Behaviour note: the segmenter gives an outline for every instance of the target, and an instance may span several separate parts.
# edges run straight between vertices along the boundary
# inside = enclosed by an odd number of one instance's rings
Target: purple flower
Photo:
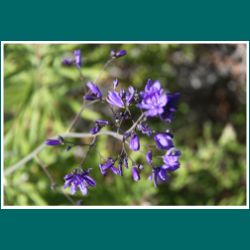
[[[125,108],[124,103],[118,92],[114,91],[109,91],[108,93],[107,102],[113,106],[115,106],[119,108],[124,108],[124,106]]]
[[[159,133],[154,136],[154,139],[156,144],[158,148],[163,150],[167,150],[173,147],[173,139],[172,141],[173,137],[172,134],[166,132],[164,133]]]
[[[124,166],[128,169],[128,158],[126,156],[123,161]]]
[[[105,120],[96,120],[94,127],[90,130],[90,133],[95,134],[96,134],[105,126],[109,124],[109,122]]]
[[[163,89],[162,89],[159,81],[151,82],[153,81],[149,80],[148,81],[143,92],[140,93],[141,98],[141,102],[138,105],[138,107],[144,110],[145,110],[145,115],[149,117],[152,117],[157,116],[163,113],[164,112],[164,108],[168,101],[167,95],[166,94]]]
[[[123,176],[123,168],[122,170],[123,161],[121,160],[118,165],[119,173],[120,176]]]
[[[83,195],[86,195],[88,191],[88,187],[90,186],[95,187],[96,185],[96,183],[89,175],[90,170],[78,171],[80,170],[75,170],[73,173],[69,174],[67,174],[64,178],[65,181],[64,188],[67,188],[69,185],[70,187],[72,195],[73,194],[75,194],[77,189],[78,187]]]
[[[169,172],[174,171],[179,168],[180,165],[179,160],[180,155],[181,157],[181,152],[175,148],[171,148],[171,149],[167,151],[167,152],[163,157],[163,159],[164,165],[161,167]]]
[[[146,160],[150,166],[152,163],[152,152],[153,151],[149,150],[146,155]]]
[[[130,144],[129,145],[130,149],[134,151],[138,151],[140,148],[140,144],[139,137],[135,134],[133,134],[130,140]]]
[[[128,91],[126,91],[123,89],[122,88],[119,92],[115,91],[109,91],[108,93],[107,102],[113,106],[115,106],[119,108],[125,108],[125,106],[129,106],[132,102],[134,98],[135,90],[132,86],[129,86]]]
[[[104,120],[98,119],[97,121],[96,119],[96,123],[100,126],[105,126],[109,124],[110,123],[106,120]]]
[[[73,59],[69,58],[65,58],[62,60],[62,64],[66,66],[69,66],[73,65],[74,61]]]
[[[79,50],[75,50],[74,53],[75,59],[75,63],[78,68],[82,67],[81,66],[81,51]]]
[[[127,54],[126,50],[117,50],[119,51],[112,50],[110,54],[112,58],[118,58],[126,55]]]
[[[113,88],[116,89],[118,85],[118,79],[115,79],[113,82]]]
[[[106,162],[103,164],[99,164],[99,169],[100,167],[101,172],[103,175],[107,174],[107,171],[110,170],[115,174],[117,175],[121,175],[120,174],[119,168],[118,170],[114,165],[115,161],[113,159],[109,158],[108,158]]]
[[[50,146],[54,146],[61,145],[63,142],[61,138],[57,139],[47,139],[45,142],[46,145]]]
[[[149,177],[149,179],[154,181],[155,188],[156,187],[157,187],[159,183],[160,182],[164,182],[168,180],[169,178],[166,171],[163,167],[157,167],[152,170],[152,174]]]
[[[170,123],[172,121],[174,112],[178,111],[177,110],[177,106],[176,103],[180,97],[180,93],[176,93],[170,94],[171,93],[167,94],[168,100],[167,104],[164,108],[164,112],[160,115],[160,118],[165,121]]]
[[[133,100],[135,92],[135,89],[131,86],[128,87],[128,91],[126,91],[125,95],[126,105],[129,106]]]
[[[142,132],[142,133],[148,135],[146,136],[151,136],[152,132],[153,131],[149,128],[148,127],[146,123],[141,123],[137,125],[137,129]]]
[[[102,97],[102,94],[99,88],[98,87],[98,86],[91,82],[89,82],[88,81],[87,86],[89,89],[89,90],[85,95],[85,99],[88,100],[93,100],[100,99],[101,101]]]
[[[133,166],[132,169],[132,176],[133,180],[137,182],[138,181],[140,180],[140,175],[137,167]]]

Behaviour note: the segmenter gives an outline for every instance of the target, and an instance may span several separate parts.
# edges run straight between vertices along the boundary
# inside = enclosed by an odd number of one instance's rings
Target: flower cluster
[[[103,132],[101,131],[103,127],[116,128],[108,133],[115,133],[115,137],[121,142],[122,150],[118,155],[114,154],[100,162],[99,167],[101,174],[105,176],[111,173],[119,176],[123,176],[124,169],[131,169],[131,177],[136,182],[141,181],[145,166],[141,163],[131,158],[130,151],[134,151],[145,155],[145,162],[151,169],[151,173],[148,178],[153,181],[155,186],[168,180],[170,173],[176,170],[180,167],[179,159],[182,153],[174,147],[173,135],[169,130],[161,131],[155,131],[151,124],[151,119],[158,119],[163,122],[170,123],[174,119],[174,114],[177,110],[177,102],[180,96],[180,93],[169,93],[164,89],[159,81],[147,80],[144,89],[140,91],[131,86],[126,89],[120,86],[118,79],[114,79],[110,89],[106,93],[101,91],[97,82],[88,81],[86,85],[87,89],[83,97],[86,102],[91,101],[100,102],[102,106],[108,106],[112,113],[107,120],[96,120],[90,131],[90,137],[100,136]],[[86,195],[89,187],[96,187],[95,181],[89,176],[90,170],[77,169],[71,173],[65,176],[65,183],[64,187],[70,187],[72,195],[76,193],[78,187],[83,195]],[[61,62],[65,65],[70,65],[74,64],[80,69],[82,63],[80,50],[74,51],[74,59],[66,58]],[[57,139],[48,139],[45,143],[49,146],[63,146],[72,147],[72,143],[70,144],[61,137]],[[110,54],[110,60],[120,58],[128,53],[124,50],[113,51]],[[142,137],[153,144],[142,145],[141,140]],[[94,146],[95,140],[89,146]],[[161,163],[158,162],[160,157]]]
[[[82,64],[81,51],[79,50],[75,50],[74,53],[74,58],[65,58],[62,60],[62,64],[66,66],[70,66],[74,64],[76,65],[76,67],[80,69]]]
[[[96,186],[96,182],[89,176],[90,169],[86,170],[76,169],[71,174],[67,174],[64,178],[65,182],[64,187],[65,188],[69,186],[72,194],[75,194],[77,189],[78,187],[83,195],[86,195],[89,187],[94,187]]]

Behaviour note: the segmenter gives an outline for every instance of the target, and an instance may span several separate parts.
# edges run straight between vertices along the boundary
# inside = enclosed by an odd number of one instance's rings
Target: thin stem
[[[25,157],[15,164],[11,166],[7,167],[7,169],[5,171],[5,176],[9,175],[13,172],[15,171],[28,162],[33,158],[45,148],[47,147],[44,143],[38,146],[38,147]],[[56,136],[55,138],[57,138]]]
[[[101,70],[94,81],[94,82],[96,85],[99,80],[100,80],[103,73],[106,69],[114,60],[114,58],[109,59],[107,62],[106,62]]]
[[[137,121],[131,126],[132,127],[125,132],[128,133],[132,131],[133,129],[134,131],[134,129],[138,124],[144,117],[144,114],[140,114],[142,115],[137,119]]]
[[[8,167],[6,169],[4,174],[7,176],[14,172],[15,171],[20,168],[25,164],[31,160],[37,155],[44,149],[47,147],[49,147],[44,143],[38,146],[38,147],[25,157],[21,160],[15,164]],[[95,135],[94,135],[90,133],[76,133],[72,132],[66,133],[59,135],[62,136],[64,138],[91,138],[97,136],[103,135],[107,135],[115,138],[118,140],[122,141],[123,140],[123,136],[122,135],[112,131],[102,131]],[[59,137],[58,136],[56,136],[51,139],[55,139]]]
[[[45,164],[39,157],[37,154],[35,157],[34,157],[39,166],[41,167],[44,172],[47,176],[50,181],[51,190],[52,188],[53,190],[56,186],[57,185],[54,179],[48,170],[48,168]]]
[[[75,117],[71,123],[67,131],[70,132],[74,127],[81,115],[85,108],[85,100],[83,100],[83,103],[80,109],[80,110]]]
[[[67,132],[69,132],[74,128],[80,117],[85,108],[99,101],[97,100],[91,101],[90,103],[86,104],[84,103],[86,103],[84,99],[83,102],[83,103],[79,111],[71,123],[68,129],[67,128]]]
[[[85,103],[85,99],[84,99],[81,107],[79,111],[71,123],[68,129],[67,128],[67,132],[69,132],[74,128],[78,121],[80,117],[86,106]],[[112,58],[108,60],[105,64],[96,78],[94,82],[94,83],[98,84],[97,83],[101,77],[106,68],[114,61],[114,58]],[[83,80],[83,76],[80,70],[79,71],[80,75],[80,79]],[[98,101],[99,100],[95,100],[90,103],[92,104]]]
[[[93,147],[96,141],[96,136],[94,137],[93,138],[89,145],[88,144],[88,148],[84,156],[81,161],[80,165],[84,165],[83,164],[86,159],[88,155],[88,154]]]
[[[77,67],[79,74],[81,82],[82,81],[84,80],[84,77],[80,68]]]
[[[75,201],[65,192],[63,187],[61,187],[61,191],[63,195],[64,195],[66,199],[74,205],[75,205]]]
[[[56,190],[57,189],[57,185],[54,179],[48,170],[48,168],[44,162],[36,155],[35,157],[34,157],[39,166],[40,166],[46,175],[49,179],[51,188],[52,190]],[[74,205],[75,203],[73,199],[68,195],[65,192],[63,188],[59,188],[59,192],[62,193],[65,198]]]

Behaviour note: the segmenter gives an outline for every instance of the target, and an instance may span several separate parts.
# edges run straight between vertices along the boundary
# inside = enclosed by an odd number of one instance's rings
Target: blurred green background
[[[70,196],[74,203],[86,205],[246,205],[246,47],[242,44],[148,44],[94,44],[71,45],[47,44],[25,45],[5,44],[4,49],[4,168],[6,169],[23,158],[47,138],[65,131],[81,106],[84,87],[80,79],[78,70],[74,67],[65,67],[61,65],[62,58],[70,56],[75,49],[81,49],[84,62],[82,69],[85,84],[88,80],[94,80],[108,58],[111,49],[127,49],[128,55],[115,61],[102,76],[100,87],[106,90],[117,76],[124,87],[132,85],[140,89],[143,88],[148,78],[160,80],[163,86],[172,92],[177,91],[181,93],[178,111],[170,128],[174,132],[176,147],[182,151],[181,168],[173,174],[171,180],[157,188],[148,180],[146,173],[138,184],[131,180],[130,171],[126,170],[123,178],[111,175],[103,177],[98,168],[99,159],[97,151],[106,157],[118,147],[104,136],[100,137],[96,146],[86,160],[86,167],[93,167],[91,174],[97,181],[97,187],[90,190],[88,196],[83,197],[79,194]],[[43,150],[39,156],[58,185],[56,189],[51,190],[51,181],[34,159],[6,177],[4,181],[4,205],[69,205],[69,190],[62,191],[63,176],[77,166],[84,152],[82,148],[75,148],[68,152],[59,148],[49,148]],[[76,128],[77,132],[88,132],[95,119],[108,115],[97,104],[85,110]],[[164,131],[167,127],[165,123],[158,122],[155,126]],[[144,159],[141,154],[133,154],[134,158],[141,161]]]

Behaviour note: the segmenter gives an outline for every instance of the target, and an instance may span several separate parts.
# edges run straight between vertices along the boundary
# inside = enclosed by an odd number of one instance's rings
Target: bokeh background
[[[70,201],[76,204],[89,205],[246,205],[246,46],[242,44],[98,44],[67,45],[51,44],[39,44],[29,45],[5,44],[4,49],[4,166],[5,170],[23,158],[47,138],[65,131],[80,108],[86,82],[95,78],[107,60],[111,49],[127,49],[128,55],[115,61],[102,76],[101,88],[106,89],[111,85],[114,78],[118,77],[121,85],[125,87],[132,85],[140,89],[143,88],[148,78],[160,80],[163,86],[172,92],[177,91],[181,93],[178,111],[170,128],[174,132],[176,147],[182,151],[181,168],[173,174],[171,180],[157,188],[148,180],[146,172],[139,184],[131,180],[130,171],[125,171],[125,177],[109,175],[103,178],[98,169],[99,158],[97,151],[107,156],[118,148],[116,143],[103,136],[97,141],[96,150],[92,150],[86,161],[86,166],[93,168],[91,174],[96,180],[98,185],[84,198],[80,195],[70,196],[68,190],[62,191],[63,176],[77,166],[85,149],[75,148],[68,152],[59,148],[46,148],[39,154],[39,158],[47,168],[57,185],[55,189],[51,189],[51,181],[36,160],[32,160],[4,178],[4,205],[71,205]],[[95,119],[106,117],[105,109],[95,105],[83,112],[81,119],[75,130],[79,132],[88,132]],[[61,65],[62,58],[70,56],[75,49],[82,49],[84,63],[82,69],[84,83],[80,81],[79,72],[75,67],[65,67]],[[164,131],[168,126],[164,123],[158,122],[154,126]],[[140,154],[134,154],[134,158],[143,162],[144,157]]]

